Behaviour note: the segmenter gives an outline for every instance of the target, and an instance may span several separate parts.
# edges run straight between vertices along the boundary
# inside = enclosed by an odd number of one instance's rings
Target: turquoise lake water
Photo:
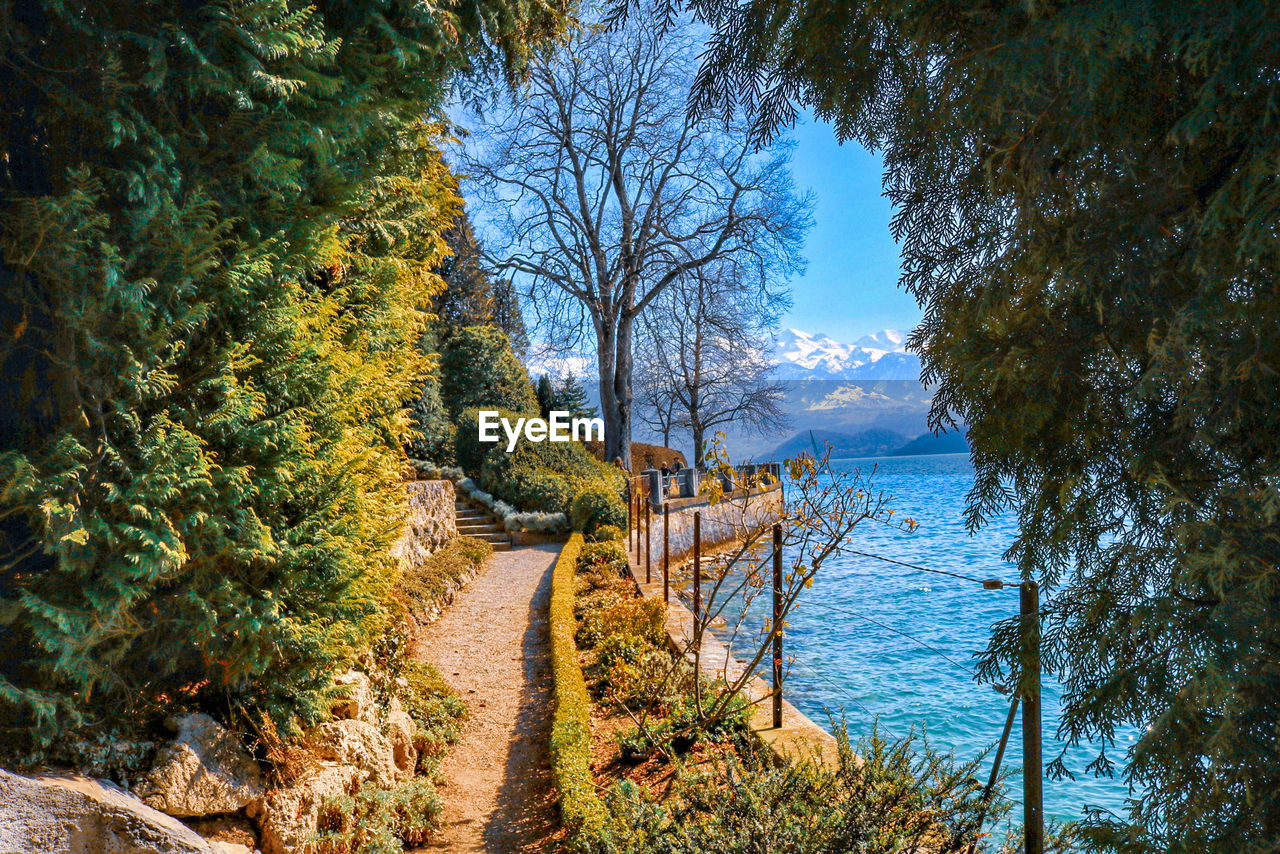
[[[1019,612],[1018,587],[989,592],[976,584],[852,555],[829,559],[790,617],[785,654],[796,658],[786,688],[787,699],[821,725],[844,714],[853,740],[868,732],[877,716],[885,734],[900,736],[923,724],[934,747],[963,759],[975,757],[998,740],[1008,712],[1009,698],[972,680],[972,655],[985,648],[992,623]],[[835,460],[832,468],[869,474],[875,466],[874,488],[891,496],[896,519],[908,516],[922,523],[910,534],[875,523],[860,524],[846,545],[850,548],[932,568],[1016,582],[1017,572],[1000,557],[1014,539],[1016,522],[1011,516],[994,520],[973,537],[965,530],[962,513],[974,476],[966,454]],[[1119,778],[1095,778],[1084,769],[1097,753],[1085,746],[1070,749],[1065,762],[1077,779],[1044,782],[1046,816],[1062,821],[1078,818],[1084,805],[1122,812],[1129,790]],[[1046,675],[1042,694],[1045,765],[1062,749],[1056,738],[1059,693],[1053,679]],[[1003,767],[1021,766],[1020,721],[1015,721]],[[1120,759],[1134,737],[1126,732],[1108,754]],[[1011,799],[1021,800],[1021,777],[1009,780]],[[983,765],[982,781],[988,775],[994,750]],[[1009,819],[1020,821],[1021,809],[1016,806]]]

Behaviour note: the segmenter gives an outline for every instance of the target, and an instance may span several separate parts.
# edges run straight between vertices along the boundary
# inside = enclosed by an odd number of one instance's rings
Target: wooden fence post
[[[771,626],[773,632],[772,645],[773,669],[773,691],[772,704],[774,728],[781,728],[783,707],[782,684],[782,526],[776,522],[773,526],[773,619]]]
[[[664,604],[669,602],[669,553],[670,549],[669,540],[669,507],[664,501],[663,508],[663,594]]]
[[[1044,854],[1043,781],[1041,717],[1041,676],[1039,602],[1038,586],[1035,581],[1026,581],[1020,587],[1020,620],[1021,624],[1023,675],[1020,691],[1022,700],[1025,854]]]
[[[693,614],[695,622],[694,629],[694,643],[695,649],[700,649],[702,629],[701,624],[701,577],[700,554],[701,549],[700,542],[700,511],[695,511],[693,518],[693,550],[694,560],[693,583]]]
[[[651,583],[651,539],[652,501],[645,501],[645,570],[646,584]]]

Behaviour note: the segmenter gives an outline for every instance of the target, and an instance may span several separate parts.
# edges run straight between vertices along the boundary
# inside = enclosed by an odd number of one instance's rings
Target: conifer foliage
[[[1093,815],[1087,827],[1090,846],[1128,852],[1272,852],[1280,849],[1280,306],[1280,111],[1280,6],[1272,2],[865,2],[690,0],[688,5],[714,29],[697,101],[703,109],[751,106],[762,136],[793,119],[799,102],[832,121],[840,134],[884,150],[887,194],[897,203],[894,232],[903,245],[903,281],[926,309],[912,344],[921,354],[939,423],[966,421],[978,475],[968,511],[974,527],[1006,507],[1018,512],[1021,532],[1010,556],[1048,588],[1044,614],[1046,658],[1065,680],[1062,734],[1105,744],[1090,771],[1124,773],[1135,794],[1128,816]],[[1007,624],[995,638],[987,676],[1017,666],[1015,626]],[[1127,751],[1117,736],[1126,724],[1141,734]]]
[[[264,707],[282,722],[314,716],[331,673],[361,651],[383,623],[385,594],[396,570],[387,548],[396,535],[408,402],[426,365],[416,346],[444,248],[439,236],[459,211],[455,183],[436,147],[443,129],[422,120],[438,112],[453,73],[492,66],[513,76],[534,45],[563,26],[561,11],[546,4],[482,0],[440,8],[395,0],[142,3],[119,0],[1,0],[0,19],[0,434],[0,742],[33,756],[89,718],[99,737],[118,724],[138,724],[173,703]]]

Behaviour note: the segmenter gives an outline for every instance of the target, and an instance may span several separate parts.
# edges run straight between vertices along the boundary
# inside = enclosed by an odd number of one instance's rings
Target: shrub
[[[415,723],[414,746],[419,752],[419,770],[427,771],[431,763],[443,754],[447,746],[456,742],[467,716],[467,709],[460,697],[447,685],[433,665],[419,660],[407,660],[401,673],[406,683],[401,693],[401,699],[405,710]]]
[[[623,531],[621,527],[610,524],[602,524],[597,527],[594,533],[594,538],[596,542],[622,541],[623,537]]]
[[[499,476],[503,479],[494,489],[500,489],[504,499],[522,510],[546,513],[564,513],[568,511],[573,495],[573,489],[568,479],[562,475],[546,469],[538,468],[521,461],[503,465],[500,476],[487,464],[482,476],[490,473],[490,478],[496,480]]]
[[[876,733],[859,744],[856,756],[844,731],[838,731],[840,765],[834,770],[804,759],[778,764],[767,750],[743,747],[740,758],[728,754],[707,771],[679,774],[669,796],[659,805],[643,799],[631,785],[617,791],[609,800],[615,827],[629,838],[618,841],[619,847],[636,854],[661,851],[665,854],[696,854],[707,851],[733,851],[742,854],[826,854],[853,850],[865,854],[896,854],[903,851],[929,851],[938,854],[958,854],[969,850],[982,816],[995,825],[1010,808],[1007,800],[999,796],[987,808],[983,803],[978,761],[959,763],[931,751],[926,743],[918,752],[912,736],[889,744]],[[1046,851],[1062,851],[1063,839],[1050,839]]]
[[[625,576],[627,571],[628,559],[623,547],[619,541],[605,541],[588,544],[584,547],[578,561],[578,571],[583,572],[593,572],[612,571],[620,576]]]
[[[608,636],[598,645],[596,660],[598,665],[606,669],[611,668],[620,663],[633,666],[643,654],[653,649],[653,645],[648,639],[629,634],[614,634]]]
[[[660,600],[637,597],[628,597],[615,602],[603,610],[591,609],[584,614],[576,635],[577,642],[585,648],[594,648],[611,635],[630,635],[641,638],[655,646],[665,642],[665,606]]]
[[[643,651],[634,662],[615,661],[605,673],[600,687],[608,692],[609,698],[635,710],[644,709],[658,717],[669,716],[682,697],[692,690],[693,667],[691,663],[681,657],[673,657],[669,651],[646,644]]]
[[[569,513],[572,498],[586,488],[591,487],[617,495],[623,483],[620,473],[597,460],[578,442],[519,442],[511,453],[506,453],[506,442],[486,443],[479,442],[477,430],[479,409],[469,408],[460,413],[455,422],[455,455],[459,465],[480,487],[520,510],[547,513]],[[498,408],[499,417],[508,419],[513,423],[526,415]],[[622,499],[616,499],[617,507],[624,511],[613,521],[626,521]]]
[[[413,778],[389,790],[379,790],[368,783],[355,797],[347,796],[326,799],[319,810],[319,829],[306,848],[316,854],[401,854],[406,844],[415,847],[425,843],[439,827],[442,805],[430,782],[423,778]]]
[[[437,603],[450,587],[471,572],[492,553],[492,546],[483,540],[469,537],[460,537],[451,541],[429,556],[422,564],[407,568],[401,577],[399,588],[411,607],[422,609]]]
[[[570,510],[570,521],[574,531],[594,535],[598,528],[605,525],[620,528],[626,524],[626,504],[617,491],[604,484],[592,484],[582,489],[574,496]]]
[[[553,713],[550,752],[552,773],[560,793],[559,805],[562,823],[569,833],[568,850],[573,851],[594,851],[606,846],[609,832],[607,811],[597,795],[591,767],[590,703],[575,644],[574,594],[575,572],[583,538],[574,534],[562,550],[553,572],[550,617],[551,652],[555,705]]]

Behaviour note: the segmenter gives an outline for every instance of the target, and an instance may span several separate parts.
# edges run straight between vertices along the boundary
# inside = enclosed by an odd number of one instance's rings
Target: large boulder
[[[364,780],[371,781],[377,788],[391,788],[397,781],[397,767],[395,761],[395,751],[391,742],[375,725],[362,720],[340,720],[320,724],[308,734],[307,743],[316,757],[322,760],[356,767],[362,772]]]
[[[57,775],[20,776],[0,769],[0,854],[172,854],[211,854],[212,849],[200,836],[173,818],[154,809],[111,783],[84,777]]]
[[[152,807],[173,816],[193,817],[237,812],[263,795],[265,787],[261,770],[236,737],[208,715],[196,713],[183,716],[169,721],[178,731],[174,741],[159,751],[152,769],[133,787],[134,792]]]
[[[321,763],[289,788],[270,791],[265,798],[249,807],[248,813],[256,821],[260,833],[259,846],[265,854],[292,854],[317,830],[320,809],[326,799],[350,795],[357,792],[366,774],[354,766],[328,763]]]

